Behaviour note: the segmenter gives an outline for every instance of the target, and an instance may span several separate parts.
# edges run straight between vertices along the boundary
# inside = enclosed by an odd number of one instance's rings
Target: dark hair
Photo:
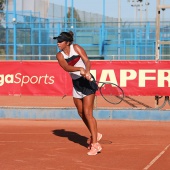
[[[63,32],[59,35],[62,35],[66,37],[69,42],[72,42],[73,40],[73,32]]]
[[[68,31],[70,32],[61,32],[59,36],[57,37],[53,37],[53,39],[56,39],[61,42],[64,41],[66,41],[72,43],[73,41],[73,35],[74,35],[72,31]]]
[[[73,39],[74,33],[72,31],[67,32],[72,36]]]

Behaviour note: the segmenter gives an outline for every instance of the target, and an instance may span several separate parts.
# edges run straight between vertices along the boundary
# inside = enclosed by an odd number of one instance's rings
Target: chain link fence
[[[16,21],[13,20],[14,12],[12,9],[13,1],[9,0],[8,3],[8,10],[0,11],[1,18],[0,27],[0,33],[1,37],[0,42],[0,60],[10,60],[14,59],[19,60],[55,60],[55,55],[58,50],[56,43],[52,38],[63,31],[74,31],[74,43],[78,43],[84,48],[91,59],[120,60],[155,60],[155,43],[156,39],[155,35],[156,28],[155,21],[129,21],[121,19],[119,23],[117,18],[106,16],[103,21],[103,15],[82,11],[74,8],[74,17],[71,17],[71,7],[68,7],[51,3],[46,0],[38,0],[40,1],[33,0],[29,3],[25,0],[20,0],[19,7],[18,7],[21,11],[16,10]],[[160,39],[164,41],[170,41],[170,23],[168,19],[161,22],[160,33]],[[165,45],[160,45],[160,59],[165,60],[170,60],[170,44]]]

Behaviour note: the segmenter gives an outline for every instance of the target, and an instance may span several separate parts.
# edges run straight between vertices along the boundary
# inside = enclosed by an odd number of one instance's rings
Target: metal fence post
[[[16,35],[16,26],[17,22],[16,13],[16,0],[14,0],[13,3],[13,12],[14,10],[13,15],[13,29],[14,33],[13,40],[13,56],[14,54],[13,59],[16,60],[17,48],[16,49],[17,44],[16,46],[17,42]]]

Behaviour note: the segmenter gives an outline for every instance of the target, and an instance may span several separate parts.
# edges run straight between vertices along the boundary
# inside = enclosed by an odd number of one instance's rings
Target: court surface
[[[70,108],[75,107],[74,102],[73,104],[72,96],[0,96],[0,106],[3,107],[39,107],[37,108],[47,107],[62,108],[62,107],[66,108]],[[164,103],[165,97],[160,98],[157,103],[154,96],[125,96],[124,100],[119,104],[114,105],[107,102],[100,96],[97,96],[95,100],[94,107],[95,108],[101,108],[120,109],[154,109],[159,107],[163,105]],[[170,105],[167,101],[165,105],[161,110],[170,110]]]
[[[81,170],[170,170],[170,122],[148,121],[141,121],[99,120],[98,125],[99,131],[104,135],[100,142],[103,148],[102,152],[95,156],[87,156],[87,141],[89,137],[89,133],[82,122],[79,120],[28,120],[0,119],[0,169],[5,170]]]

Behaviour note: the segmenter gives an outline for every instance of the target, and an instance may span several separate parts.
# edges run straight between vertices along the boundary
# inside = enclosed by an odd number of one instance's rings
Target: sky
[[[134,21],[138,20],[142,21],[146,19],[150,19],[152,20],[156,18],[156,6],[157,0],[143,0],[143,5],[143,6],[139,7],[139,3],[140,4],[142,5],[142,3],[137,2],[137,0],[50,0],[50,2],[65,6],[65,1],[67,1],[69,7],[70,6],[71,6],[73,1],[74,7],[74,8],[80,10],[89,12],[94,13],[103,14],[104,12],[105,11],[105,15],[108,16],[116,18],[118,18],[119,15],[121,19],[126,19]],[[160,16],[163,21],[163,19],[165,20],[166,18],[169,19],[170,13],[170,8],[169,8],[164,11],[161,11],[161,15]],[[161,4],[160,2],[161,5],[165,4],[166,5],[170,5],[170,0],[160,0]],[[103,2],[105,2],[105,10],[103,8]],[[120,12],[118,15],[118,7],[120,7]]]

